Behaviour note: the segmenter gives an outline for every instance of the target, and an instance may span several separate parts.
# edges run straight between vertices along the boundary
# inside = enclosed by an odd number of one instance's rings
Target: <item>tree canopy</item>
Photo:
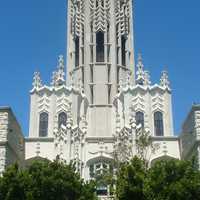
[[[94,194],[95,190],[93,183],[86,183],[80,178],[79,174],[75,172],[73,165],[66,165],[57,161],[52,162],[46,161],[38,161],[32,163],[28,168],[24,169],[20,169],[17,164],[14,165],[6,170],[1,179],[0,177],[0,199],[5,200],[58,200],[92,200],[96,199]]]
[[[188,161],[172,160],[166,161],[160,161],[155,163],[155,165],[150,168],[147,174],[145,182],[144,192],[149,200],[164,200],[162,199],[169,200],[200,200],[200,172],[193,167],[192,163]]]
[[[151,168],[147,169],[144,162],[136,157],[131,160],[131,162],[122,164],[118,173],[117,176],[116,195],[119,200],[132,200],[130,199],[139,200],[194,200],[200,200],[200,172],[193,167],[192,163],[187,161],[173,160],[164,160],[156,162]]]
[[[73,165],[67,165],[58,161],[51,162],[46,160],[33,162],[25,169],[20,169],[18,165],[16,164],[8,168],[0,179],[0,199],[3,200],[78,200],[96,200],[95,191],[96,185],[103,183],[116,186],[115,193],[116,200],[175,200],[200,200],[200,173],[191,162],[172,159],[170,160],[162,160],[155,162],[151,168],[147,168],[145,161],[139,158],[135,157],[131,160],[121,164],[113,179],[110,174],[105,174],[105,176],[101,177],[94,182],[86,183],[82,180],[79,174],[75,172]]]

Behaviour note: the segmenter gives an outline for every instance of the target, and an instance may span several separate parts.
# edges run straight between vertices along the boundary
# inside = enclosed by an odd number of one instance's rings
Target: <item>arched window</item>
[[[108,189],[109,186],[108,185],[103,179],[104,175],[108,173],[111,174],[113,174],[113,168],[111,164],[104,161],[101,161],[94,163],[89,166],[89,168],[90,178],[94,180],[99,180],[99,183],[96,189],[96,191],[97,195],[101,196],[105,196],[108,195],[109,190]]]
[[[144,113],[139,111],[137,112],[136,113],[136,125],[142,124],[141,125],[143,129],[144,127]]]
[[[163,115],[162,113],[158,111],[159,112],[155,112],[154,115],[154,125],[155,135],[158,136],[164,136],[164,132],[163,119]]]
[[[44,112],[40,114],[39,123],[39,137],[47,137],[48,135],[48,113]]]
[[[98,32],[96,35],[96,62],[104,62],[104,33],[102,32]]]
[[[62,125],[66,126],[67,122],[67,114],[65,112],[61,112],[58,116],[58,128],[62,127],[60,126]]]

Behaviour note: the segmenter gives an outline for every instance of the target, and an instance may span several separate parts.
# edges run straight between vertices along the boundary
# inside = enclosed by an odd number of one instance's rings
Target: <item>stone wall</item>
[[[4,108],[0,108],[0,174],[4,171],[6,167],[16,162],[21,166],[25,165],[24,164],[24,154],[25,150],[24,145],[24,137],[21,130],[20,126],[17,121],[12,111],[9,107],[2,107]]]
[[[193,106],[186,119],[182,127],[182,132],[180,136],[181,148],[181,154],[183,159],[191,159],[192,155],[196,155],[198,151],[200,131],[200,105],[193,105]],[[200,162],[200,158],[198,155],[199,158],[198,158]]]

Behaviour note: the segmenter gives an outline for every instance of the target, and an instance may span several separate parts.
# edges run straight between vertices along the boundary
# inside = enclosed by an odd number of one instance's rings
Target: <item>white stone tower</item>
[[[78,83],[82,85],[85,94],[89,102],[88,118],[90,125],[88,135],[93,136],[110,136],[113,134],[112,129],[112,122],[113,118],[112,113],[112,106],[114,98],[118,92],[119,83],[120,81],[125,82],[131,77],[131,81],[134,85],[134,59],[133,36],[133,26],[132,11],[133,9],[132,0],[68,0],[68,45],[67,49],[68,53],[67,58],[68,58],[67,63],[68,70],[67,86]]]
[[[123,150],[118,156],[121,161],[127,160],[138,153],[136,147],[135,140],[138,134],[138,126],[141,127],[139,131],[144,130],[152,136],[152,141],[160,147],[155,153],[147,152],[151,156],[150,161],[164,157],[171,157],[180,158],[178,138],[173,136],[173,125],[170,84],[167,71],[162,72],[160,83],[152,85],[149,72],[146,71],[142,61],[142,55],[139,55],[136,73],[135,69],[133,39],[133,4],[132,0],[68,0],[68,35],[67,58],[67,80],[65,80],[65,68],[63,56],[59,57],[57,69],[53,74],[51,86],[43,85],[39,72],[35,74],[31,92],[30,125],[29,137],[25,140],[26,155],[26,159],[33,159],[36,157],[46,158],[53,161],[58,156],[67,162],[75,161],[77,170],[85,180],[95,179],[95,175],[100,175],[107,170],[113,170],[113,153],[117,151],[119,146]],[[109,194],[107,186],[102,185],[102,194]]]

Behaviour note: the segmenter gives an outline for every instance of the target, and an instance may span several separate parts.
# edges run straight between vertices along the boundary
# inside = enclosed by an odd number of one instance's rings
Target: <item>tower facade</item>
[[[142,56],[139,55],[135,71],[133,39],[133,7],[132,0],[68,0],[68,26],[67,65],[67,72],[65,72],[65,66],[63,56],[59,57],[56,71],[52,74],[52,80],[50,85],[44,85],[38,72],[34,73],[33,88],[31,91],[30,126],[29,137],[25,139],[26,160],[33,159],[36,157],[46,158],[52,160],[58,157],[68,163],[74,161],[77,169],[83,178],[87,180],[94,179],[96,175],[100,175],[107,170],[113,170],[113,156],[117,151],[119,160],[124,161],[129,160],[133,155],[137,155],[136,141],[138,134],[145,130],[152,138],[153,143],[160,147],[155,151],[148,150],[147,154],[152,162],[156,159],[167,157],[180,158],[179,143],[177,137],[173,136],[173,125],[170,84],[167,72],[162,72],[159,84],[151,84],[150,75],[148,71],[146,71],[142,61]],[[102,184],[103,192],[108,193],[107,189]]]
[[[70,0],[68,3],[68,34],[67,75],[68,73],[67,85],[76,84],[81,84],[84,92],[88,99],[89,106],[88,117],[91,124],[89,131],[89,135],[94,136],[112,136],[112,131],[111,123],[112,119],[112,103],[115,97],[118,92],[120,80],[124,82],[130,79],[131,83],[134,84],[134,60],[133,37],[132,1],[122,0]]]

